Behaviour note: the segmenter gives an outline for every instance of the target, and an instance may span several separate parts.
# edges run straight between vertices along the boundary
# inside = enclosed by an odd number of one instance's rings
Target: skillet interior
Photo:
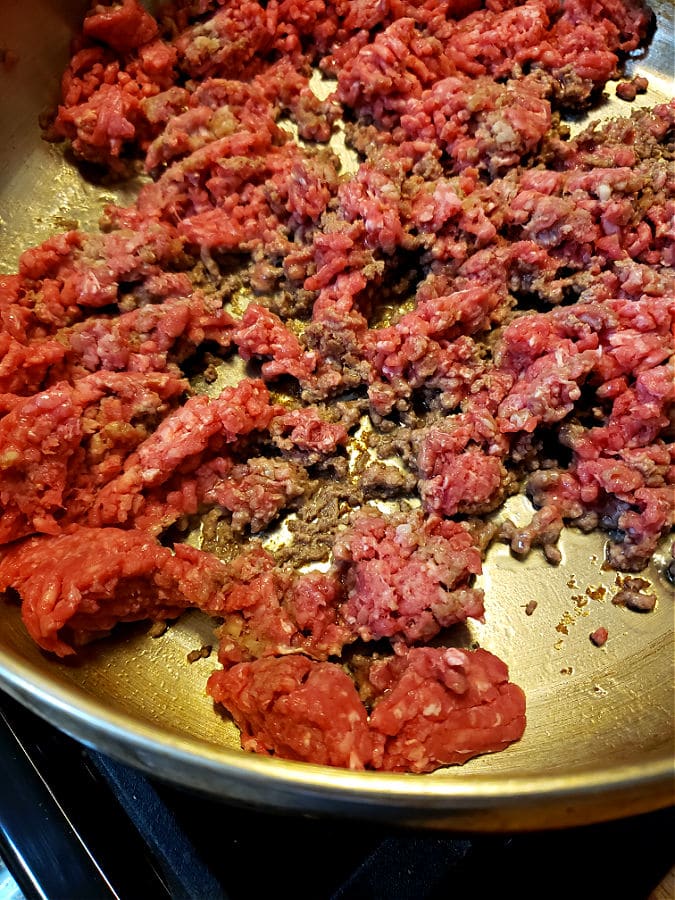
[[[16,606],[0,602],[0,681],[13,695],[74,736],[170,780],[231,799],[289,809],[387,818],[439,827],[491,829],[546,827],[590,821],[651,809],[672,799],[673,705],[673,590],[663,576],[666,543],[645,574],[660,596],[655,612],[642,616],[610,604],[617,573],[602,571],[603,538],[568,531],[562,539],[563,564],[553,569],[534,553],[526,562],[515,562],[503,545],[491,549],[481,581],[486,590],[486,620],[463,635],[503,658],[528,697],[528,726],[524,738],[504,752],[427,776],[397,776],[350,772],[256,757],[239,751],[237,729],[217,714],[203,689],[215,658],[186,663],[186,653],[212,640],[208,619],[197,613],[187,615],[160,639],[149,638],[146,626],[127,627],[116,636],[86,649],[76,663],[55,662],[39,651],[26,635]],[[0,73],[0,273],[13,271],[19,252],[77,220],[81,228],[95,225],[102,203],[131,198],[134,186],[114,189],[86,183],[58,148],[41,142],[37,117],[53,99],[59,73],[67,57],[68,38],[83,6],[78,0],[8,0],[3,7],[3,42],[17,57],[16,65]],[[638,102],[651,102],[673,89],[667,82],[672,41],[672,6],[663,0],[657,35],[646,58],[635,63],[657,89]],[[612,637],[603,649],[593,648],[587,636],[602,624]],[[534,598],[539,604],[532,617],[525,616],[524,605]],[[524,514],[522,498],[512,499],[513,515]],[[615,100],[612,104],[624,113],[631,108]]]

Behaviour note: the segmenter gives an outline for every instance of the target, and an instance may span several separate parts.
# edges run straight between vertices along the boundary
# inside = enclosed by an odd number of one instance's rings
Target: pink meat
[[[263,363],[262,372],[264,377],[271,380],[282,375],[290,375],[303,381],[316,367],[316,355],[304,350],[295,334],[287,328],[277,316],[258,304],[252,303],[247,308],[240,324],[233,333],[233,341],[237,346],[242,357],[247,360],[253,357],[272,357],[272,361]]]
[[[416,464],[420,475],[419,489],[426,509],[433,513],[450,516],[460,512],[484,512],[503,500],[501,489],[507,474],[503,462],[508,450],[508,443],[501,434],[493,417],[486,410],[468,413],[462,413],[450,418],[441,426],[432,426],[421,436]]]
[[[156,36],[158,31],[157,23],[136,0],[124,0],[121,4],[96,6],[85,20],[79,51],[75,53],[62,80],[62,103],[49,133],[51,139],[68,139],[76,155],[86,161],[107,166],[114,172],[124,173],[128,171],[122,158],[146,147],[154,129],[145,113],[144,101],[171,87],[175,79],[176,49]]]
[[[363,769],[373,760],[374,742],[368,728],[366,711],[351,680],[338,665],[326,662],[317,662],[298,655],[290,657],[263,659],[236,665],[227,671],[217,671],[210,677],[207,687],[209,694],[229,711],[241,732],[241,742],[244,749],[288,759],[344,767],[357,770]]]
[[[162,268],[182,251],[182,243],[172,226],[146,220],[135,223],[133,230],[124,228],[105,234],[85,234],[78,232],[70,232],[51,238],[38,247],[25,251],[20,258],[20,274],[41,301],[35,312],[46,326],[65,325],[80,318],[85,310],[118,303],[120,282],[128,286],[148,283],[152,289],[152,278],[159,277],[167,278]]]
[[[371,731],[384,738],[384,751],[376,764],[377,768],[392,771],[430,772],[444,765],[457,764],[483,753],[500,751],[521,737],[525,728],[525,696],[519,687],[508,681],[508,669],[500,659],[481,649],[471,652],[453,648],[412,648],[404,655],[372,664],[369,677],[380,693],[370,718]]]
[[[95,490],[120,471],[124,461],[186,386],[183,380],[167,374],[98,373],[80,379],[74,388],[63,381],[29,398],[21,398],[0,422],[0,500],[3,510],[0,528],[1,544],[34,532],[58,533],[62,522],[76,520],[87,512]]]
[[[463,524],[425,517],[418,511],[388,517],[371,508],[366,507],[354,515],[348,530],[337,536],[333,549],[334,559],[342,571],[347,589],[347,599],[343,614],[346,622],[356,630],[362,639],[399,638],[409,641],[429,640],[443,628],[470,617],[479,618],[483,615],[483,592],[468,586],[470,578],[481,571],[481,554],[468,528]]]
[[[457,170],[475,166],[489,170],[490,175],[495,175],[518,163],[521,159],[536,149],[551,123],[550,103],[541,96],[541,88],[536,80],[523,79],[503,85],[485,77],[474,80],[464,77],[452,76],[437,82],[417,99],[408,102],[401,117],[401,126],[409,137],[434,141],[448,154]]]
[[[600,354],[595,350],[567,353],[561,346],[555,352],[537,360],[525,371],[520,373],[519,379],[498,408],[499,427],[503,432],[532,431],[540,424],[559,421],[570,413],[581,396],[581,385],[596,365]]]
[[[167,298],[162,304],[145,306],[113,318],[90,318],[74,327],[67,335],[71,358],[88,371],[103,369],[115,371],[162,371],[172,362],[179,362],[208,340],[227,348],[236,321],[216,301],[208,300],[201,294],[195,293],[190,297]]]
[[[275,19],[271,11],[267,12],[255,0],[243,0],[243,2],[226,4],[207,19],[182,33],[175,42],[179,55],[179,66],[192,78],[210,76],[227,77],[238,76],[248,69],[255,68],[271,45],[274,34]]]
[[[223,609],[226,614],[225,622],[218,631],[220,661],[226,665],[260,658],[300,652],[319,660],[340,654],[344,645],[353,641],[356,636],[342,618],[339,607],[342,599],[341,585],[334,573],[311,572],[300,574],[276,567],[273,558],[265,551],[254,548],[235,559],[231,567],[233,586],[225,595]]]
[[[62,656],[73,654],[75,646],[107,633],[118,623],[149,619],[175,618],[188,606],[208,606],[226,582],[227,567],[214,557],[188,547],[176,550],[176,555],[145,534],[139,532],[104,529],[75,528],[69,533],[53,537],[36,537],[14,545],[3,551],[0,561],[0,592],[12,587],[22,598],[22,618],[33,639],[44,649]]]
[[[60,365],[66,352],[62,343],[52,339],[37,339],[26,343],[17,340],[7,332],[0,332],[0,392],[27,395],[36,394],[60,373]]]
[[[137,48],[151,40],[157,35],[158,29],[157,24],[150,14],[146,12],[137,0],[122,0],[122,2],[111,6],[96,5],[84,20],[83,33],[88,37],[106,44],[119,53],[126,53]]]
[[[270,426],[270,433],[277,447],[290,459],[294,459],[308,465],[335,454],[339,446],[344,446],[348,440],[348,431],[342,423],[331,423],[322,418],[315,407],[308,406],[283,413],[272,420]]]
[[[232,529],[240,532],[245,526],[249,526],[252,534],[263,530],[285,509],[305,493],[308,483],[305,470],[289,461],[259,457],[250,459],[246,463],[234,466],[226,478],[209,490],[203,501],[219,505],[232,513]]]
[[[163,420],[155,432],[144,441],[126,462],[123,473],[100,490],[89,516],[89,524],[124,524],[143,508],[143,492],[167,481],[179,468],[188,472],[198,467],[202,456],[208,449],[212,452],[254,431],[265,431],[277,409],[269,404],[269,393],[260,381],[243,380],[235,388],[225,388],[217,398],[211,399],[202,395],[191,398],[181,407]]]
[[[81,410],[70,386],[61,382],[54,387],[26,399],[0,420],[0,501],[2,505],[2,516],[0,520],[0,543],[5,543],[36,531],[56,534],[59,529],[56,518],[62,510],[70,459],[79,447],[82,436],[80,417]]]

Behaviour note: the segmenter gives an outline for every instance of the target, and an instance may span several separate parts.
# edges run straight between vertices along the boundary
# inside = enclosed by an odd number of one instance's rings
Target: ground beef
[[[2,515],[0,530],[0,544],[36,532],[55,534],[59,532],[63,521],[71,521],[87,509],[92,499],[92,493],[120,470],[122,462],[147,433],[147,425],[152,426],[187,387],[184,381],[168,374],[105,373],[83,377],[74,387],[64,382],[28,398],[22,398],[0,422],[0,475]]]
[[[418,438],[417,468],[420,475],[419,490],[426,508],[431,512],[450,516],[460,512],[471,513],[489,511],[504,499],[502,488],[507,474],[502,461],[508,451],[508,441],[501,433],[494,418],[487,412],[477,414],[463,413],[451,418],[441,426],[433,426],[424,430]]]
[[[358,770],[366,767],[373,758],[373,739],[368,728],[366,711],[351,680],[339,666],[328,662],[317,662],[298,655],[287,657],[264,659],[239,664],[224,672],[216,672],[210,677],[207,689],[210,695],[230,712],[242,733],[242,746],[246,749],[283,758],[345,767]]]
[[[557,540],[564,523],[609,531],[608,564],[635,572],[645,566],[674,520],[675,459],[672,440],[674,273],[673,102],[587,128],[571,139],[560,110],[588,106],[648,33],[652,13],[638,0],[440,0],[348,3],[169,0],[155,18],[136,0],[93,5],[75,41],[50,139],[68,139],[74,156],[116,178],[145,170],[144,184],[131,206],[106,208],[99,232],[68,231],[24,252],[16,275],[0,276],[0,545],[0,585],[20,592],[28,630],[45,649],[64,654],[122,620],[171,618],[190,605],[220,617],[219,661],[208,688],[241,726],[244,746],[269,754],[350,767],[421,772],[505,746],[523,733],[523,699],[503,664],[487,653],[409,645],[446,640],[445,629],[483,613],[483,594],[471,585],[495,533],[520,557],[539,545],[550,562],[560,562]],[[523,480],[536,511],[524,526],[486,519]],[[654,597],[628,578],[617,601],[646,611]],[[172,541],[204,517],[203,552]],[[616,90],[628,99],[647,86],[636,78]],[[325,144],[334,134],[347,145],[343,162]],[[322,84],[309,75],[317,65],[333,79]]]
[[[198,467],[207,451],[212,453],[252,432],[265,429],[277,410],[269,404],[269,395],[262,382],[243,380],[237,387],[224,389],[217,398],[210,399],[202,395],[191,398],[181,407],[163,420],[158,427],[125,462],[124,471],[101,490],[89,514],[89,522],[96,525],[109,524],[124,524],[143,508],[144,492],[164,483],[179,469],[183,472],[190,472]]]
[[[218,606],[215,597],[227,580],[227,569],[220,561],[193,548],[177,546],[175,554],[141,532],[104,529],[75,528],[67,534],[51,537],[34,537],[3,550],[0,560],[0,590],[15,589],[22,599],[22,618],[33,639],[44,649],[62,656],[73,654],[76,646],[108,632],[119,622],[175,618],[188,606]]]
[[[162,304],[144,306],[113,318],[92,318],[59,333],[59,339],[67,342],[69,367],[81,366],[86,372],[101,369],[116,371],[162,371],[173,363],[179,363],[194,353],[195,349],[206,342],[214,342],[224,349],[229,346],[235,321],[220,305],[197,292],[192,293],[188,282],[187,289],[191,296],[166,299]],[[77,368],[70,376],[77,377]]]
[[[298,510],[296,518],[286,519],[287,527],[293,538],[292,542],[279,550],[277,555],[282,562],[298,568],[309,564],[328,561],[331,555],[335,533],[340,524],[346,524],[351,510],[358,507],[363,501],[363,495],[357,485],[352,483],[345,468],[336,465],[337,460],[331,460],[332,466],[316,483],[312,492]]]
[[[603,625],[589,635],[591,641],[595,646],[600,647],[604,646],[607,641],[608,637],[608,630]]]
[[[559,511],[555,506],[547,506],[540,510],[536,511],[527,525],[522,527],[515,526],[511,520],[506,519],[499,530],[500,538],[509,544],[513,553],[518,557],[526,556],[533,547],[541,546],[547,560],[554,565],[560,563],[562,557],[557,545],[563,526],[563,521]]]
[[[242,731],[242,747],[263,753],[356,769],[373,768],[394,771],[426,772],[444,765],[458,763],[482,753],[499,751],[521,737],[525,727],[525,701],[521,689],[508,681],[508,669],[499,659],[481,649],[471,653],[462,650],[438,648],[414,648],[385,662],[372,664],[369,677],[379,696],[369,719],[352,681],[339,666],[298,656],[260,660],[236,665],[226,671],[212,674],[207,689],[213,698],[227,708]]]
[[[634,100],[637,95],[646,92],[648,88],[648,80],[640,75],[628,81],[624,81],[619,83],[616,88],[616,95],[622,99],[630,102]]]
[[[348,439],[348,432],[343,424],[328,422],[320,416],[316,408],[311,406],[282,413],[271,421],[270,433],[276,445],[285,456],[308,465],[314,464],[327,457],[333,456],[339,446],[344,446]]]
[[[79,447],[82,437],[79,409],[70,386],[64,383],[24,400],[0,421],[2,520],[0,539],[3,544],[36,531],[55,533],[59,530],[53,515],[61,510],[68,472],[69,459]]]
[[[413,474],[405,471],[393,464],[386,464],[379,462],[373,462],[367,466],[360,480],[360,486],[366,498],[380,497],[384,499],[401,496],[407,496],[413,491],[416,485],[416,480]]]
[[[79,320],[91,309],[120,304],[123,290],[142,290],[152,298],[162,299],[174,292],[177,286],[175,278],[165,272],[163,268],[180,261],[183,243],[172,225],[139,219],[133,229],[121,228],[106,234],[85,234],[73,231],[51,238],[38,247],[25,251],[20,258],[20,279],[14,286],[10,301],[12,311],[18,315],[25,335],[39,337]],[[179,291],[187,286],[185,281],[180,280]]]
[[[224,610],[227,615],[225,622],[218,631],[220,662],[227,664],[292,652],[301,652],[318,659],[339,655],[344,645],[352,642],[356,636],[353,630],[344,620],[339,607],[343,597],[342,586],[334,573],[311,572],[299,575],[289,568],[276,566],[273,557],[264,551],[254,550],[243,553],[232,562],[231,569],[235,582],[225,599]]]
[[[282,375],[291,375],[302,381],[313,371],[316,365],[316,355],[304,351],[298,339],[281,321],[279,317],[257,304],[251,304],[247,309],[238,328],[234,331],[233,339],[239,350],[240,355],[247,360],[254,356],[271,356],[273,361],[264,363],[262,367],[263,376],[268,379],[273,379]]]
[[[483,592],[468,586],[470,577],[481,572],[481,555],[474,543],[469,529],[463,524],[431,518],[426,519],[417,511],[388,518],[369,507],[355,514],[349,529],[338,536],[332,552],[342,571],[347,589],[347,601],[344,614],[346,622],[354,627],[363,640],[375,640],[384,637],[416,641],[429,640],[443,628],[470,617],[479,618],[483,615]]]
[[[385,739],[383,754],[376,761],[376,767],[391,771],[430,772],[442,765],[461,763],[478,754],[499,751],[522,736],[525,726],[525,698],[521,689],[509,681],[507,666],[500,660],[483,649],[470,652],[453,648],[411,648],[406,654],[372,665],[369,677],[379,693],[370,720],[370,728]]]
[[[649,582],[641,578],[629,578],[624,579],[621,584],[621,588],[612,598],[612,603],[616,605],[625,606],[633,611],[642,612],[651,612],[655,608],[657,599],[654,593],[648,591],[651,586]]]
[[[247,463],[234,466],[226,479],[210,490],[205,498],[232,512],[232,528],[238,531],[248,525],[253,533],[263,530],[274,520],[280,511],[291,506],[292,502],[304,494],[307,486],[307,476],[304,469],[287,461],[262,458],[252,458]]]
[[[83,35],[106,45],[119,53],[126,53],[134,50],[156,37],[158,30],[156,21],[133,0],[125,0],[120,4],[112,7],[96,6],[85,18],[83,25]]]

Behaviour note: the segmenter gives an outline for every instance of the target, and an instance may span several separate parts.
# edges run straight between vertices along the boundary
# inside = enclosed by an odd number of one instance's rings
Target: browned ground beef
[[[500,528],[517,556],[541,545],[549,562],[559,562],[557,540],[565,522],[610,532],[610,564],[632,571],[643,568],[673,521],[674,460],[670,414],[673,398],[673,103],[588,128],[571,141],[559,120],[562,109],[589,105],[649,31],[652,13],[638,0],[429,0],[424,3],[172,0],[155,21],[136,0],[96,4],[77,38],[50,139],[68,139],[75,155],[120,177],[143,167],[150,177],[130,208],[108,207],[100,233],[63,233],[22,254],[18,275],[0,276],[0,556],[0,588],[19,591],[26,628],[44,649],[63,655],[122,621],[170,618],[193,606],[219,616],[219,662],[208,692],[231,712],[248,750],[335,765],[421,772],[504,747],[524,732],[524,699],[501,661],[484,652],[436,647],[454,623],[483,616],[483,595],[472,583],[496,527],[480,519],[523,483],[537,510],[530,524]],[[340,117],[356,162],[349,174],[327,144]],[[653,599],[629,578],[614,601],[647,611]],[[337,79],[327,100],[318,100],[308,83],[316,66]],[[282,522],[294,541],[275,548],[250,539]],[[193,550],[175,536],[203,517],[203,551]],[[237,359],[237,384],[217,391],[219,365]],[[638,78],[618,89],[625,98],[645,87]]]

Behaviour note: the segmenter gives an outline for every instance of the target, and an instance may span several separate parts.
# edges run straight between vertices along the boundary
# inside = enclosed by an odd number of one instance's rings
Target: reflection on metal
[[[0,900],[24,900],[24,895],[19,888],[1,859],[0,860]]]
[[[77,663],[57,662],[42,654],[26,635],[16,606],[0,602],[0,679],[13,695],[74,736],[130,763],[187,786],[240,801],[287,809],[371,817],[446,828],[530,828],[579,823],[652,809],[671,802],[673,733],[673,591],[663,577],[664,556],[658,554],[646,574],[660,597],[655,612],[642,616],[612,605],[616,573],[603,571],[603,537],[568,531],[562,539],[563,564],[553,569],[535,553],[524,562],[515,562],[504,545],[491,548],[481,581],[486,590],[486,623],[471,625],[469,637],[504,658],[528,697],[528,725],[524,738],[506,751],[424,777],[349,772],[258,757],[239,751],[237,730],[215,712],[203,689],[214,658],[186,663],[187,652],[212,641],[210,621],[199,613],[187,614],[160,639],[149,638],[146,626],[126,628],[123,634],[84,649]],[[3,38],[19,56],[14,70],[0,73],[0,134],[0,271],[14,271],[20,249],[39,242],[73,218],[83,227],[94,226],[104,201],[129,199],[131,190],[87,185],[58,149],[41,142],[36,118],[48,102],[58,72],[66,58],[69,29],[82,5],[74,0],[23,0],[3,7]],[[652,84],[666,90],[672,62],[672,20],[667,20],[668,0],[663,1],[658,33],[646,58],[630,63],[635,72],[647,72]],[[609,629],[609,640],[601,650],[590,645],[589,634],[601,625]],[[512,498],[509,511],[514,517],[525,516],[524,498]],[[612,97],[607,107],[624,115],[632,107]],[[532,599],[538,603],[531,616],[524,609]],[[659,99],[653,89],[643,102]]]

